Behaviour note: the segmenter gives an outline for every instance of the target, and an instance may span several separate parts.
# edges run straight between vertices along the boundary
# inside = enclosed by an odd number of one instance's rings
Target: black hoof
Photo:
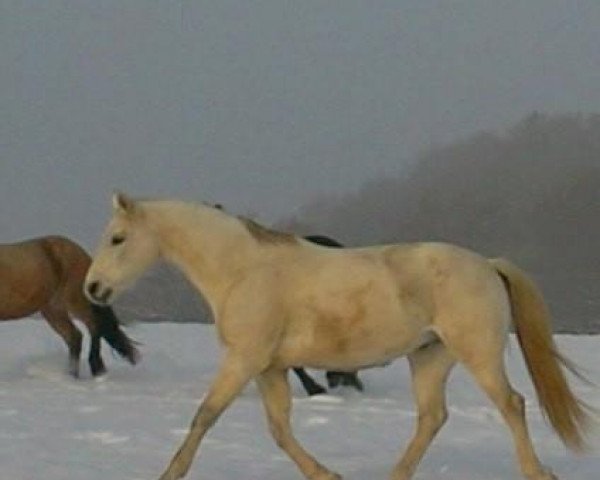
[[[342,383],[344,386],[353,387],[357,390],[361,392],[365,391],[364,390],[364,386],[362,382],[356,375],[352,374],[351,374],[344,378]]]
[[[341,385],[343,377],[345,374],[341,372],[329,371],[327,372],[326,373],[326,377],[329,388],[335,388]]]
[[[74,378],[78,379],[79,377],[79,359],[77,358],[71,358],[69,359],[68,370],[69,374]]]
[[[325,388],[320,385],[316,383],[314,385],[308,386],[306,387],[307,395],[312,396],[326,393],[327,391]]]
[[[341,372],[327,371],[326,376],[329,388],[335,388],[339,386],[345,386],[352,387],[359,391],[364,391],[364,385],[355,372],[347,373],[349,372]]]
[[[97,377],[106,374],[107,371],[105,366],[102,361],[98,362],[90,362],[90,369],[93,377]]]

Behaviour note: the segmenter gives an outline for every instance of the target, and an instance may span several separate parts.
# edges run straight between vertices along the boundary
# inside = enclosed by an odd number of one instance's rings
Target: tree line
[[[350,246],[417,241],[446,241],[466,246],[489,256],[504,256],[512,259],[533,273],[542,285],[557,316],[558,329],[571,330],[571,319],[577,317],[578,327],[588,331],[600,330],[600,264],[600,115],[564,114],[550,115],[535,112],[529,115],[503,132],[480,132],[457,142],[432,148],[422,154],[402,175],[368,181],[359,191],[342,196],[318,198],[301,208],[296,215],[282,222],[281,227],[304,233],[321,233],[330,235]]]
[[[281,226],[288,229],[329,234],[353,245],[426,240],[448,241],[469,247],[488,255],[505,255],[525,264],[527,268],[544,271],[548,264],[570,270],[598,269],[597,248],[600,242],[600,115],[548,115],[533,113],[502,133],[481,132],[461,141],[428,150],[402,175],[370,181],[357,192],[335,198],[318,198],[300,209],[296,216],[282,222]]]

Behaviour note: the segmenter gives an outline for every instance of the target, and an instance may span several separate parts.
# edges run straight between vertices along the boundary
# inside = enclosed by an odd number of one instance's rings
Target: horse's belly
[[[367,262],[353,265],[352,275],[344,274],[343,264],[322,274],[329,282],[294,285],[295,289],[290,289],[289,295],[294,299],[284,305],[283,315],[286,320],[286,327],[280,350],[281,361],[289,366],[307,366],[332,369],[348,369],[382,363],[410,352],[419,341],[421,335],[427,328],[431,317],[426,304],[422,305],[412,297],[404,298],[402,287],[388,270]]]
[[[358,328],[354,331],[338,331],[336,335],[289,336],[282,343],[277,356],[280,364],[287,367],[298,366],[303,366],[321,369],[352,370],[382,364],[409,353],[426,341],[427,331],[417,322],[403,322],[404,324],[384,325],[380,322],[376,322],[369,328]]]

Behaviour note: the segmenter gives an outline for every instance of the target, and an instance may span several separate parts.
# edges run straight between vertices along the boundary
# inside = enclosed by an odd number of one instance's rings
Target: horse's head
[[[92,302],[100,304],[108,304],[113,300],[124,290],[139,278],[142,273],[159,257],[159,246],[156,237],[145,221],[146,213],[142,204],[120,193],[114,193],[113,198],[113,215],[105,230],[93,261],[88,271],[85,283],[85,293]]]

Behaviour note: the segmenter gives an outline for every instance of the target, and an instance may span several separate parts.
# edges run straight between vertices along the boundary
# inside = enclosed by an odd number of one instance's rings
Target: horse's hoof
[[[324,472],[326,473],[321,473],[311,477],[310,480],[343,480],[342,476],[336,473],[332,472]]]
[[[92,376],[96,379],[102,378],[106,376],[107,372],[106,368],[103,367],[103,368],[92,371]]]
[[[357,391],[362,392],[364,391],[364,386],[361,380],[356,377],[351,377],[353,378],[345,379],[343,385],[346,386],[350,387],[354,387]]]
[[[106,374],[106,368],[102,359],[91,359],[89,363],[91,373],[93,377],[97,377]]]
[[[340,375],[333,374],[329,374],[329,371],[326,377],[328,386],[330,389],[334,389],[342,384],[342,380]]]
[[[559,478],[549,469],[545,469],[538,473],[526,476],[527,480],[559,480]]]
[[[188,472],[191,462],[181,460],[183,454],[181,448],[175,456],[169,465],[160,478],[160,480],[178,480],[184,478]]]
[[[168,472],[164,472],[159,479],[160,480],[176,480],[182,477],[178,477],[172,474],[167,471]]]
[[[70,359],[68,365],[68,371],[69,375],[76,379],[79,379],[79,361],[75,359]]]
[[[178,480],[184,477],[185,473],[181,471],[174,471],[174,470],[170,468],[163,472],[163,473],[159,479],[160,480]]]
[[[314,386],[310,387],[307,391],[308,395],[311,396],[328,393],[327,392],[327,390],[323,387],[321,385],[315,384]]]

